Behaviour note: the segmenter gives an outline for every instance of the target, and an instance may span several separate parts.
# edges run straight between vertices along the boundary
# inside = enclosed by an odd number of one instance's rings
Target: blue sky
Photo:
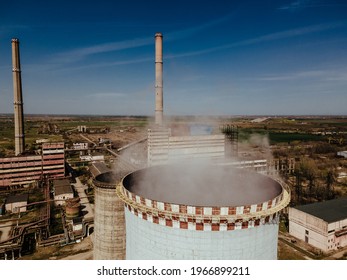
[[[347,114],[347,0],[254,1],[210,0],[143,1],[137,0],[115,1],[78,1],[30,1],[18,0],[14,1],[2,1],[0,5],[0,113],[13,113],[13,101],[11,51],[11,38],[19,38],[20,42],[24,111],[31,114],[86,114],[109,115],[154,115],[154,34],[162,31],[164,38],[164,115],[277,115],[300,114]]]

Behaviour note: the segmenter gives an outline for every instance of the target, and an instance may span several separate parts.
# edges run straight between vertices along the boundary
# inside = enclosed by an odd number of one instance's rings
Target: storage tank
[[[66,218],[71,220],[74,218],[79,217],[81,205],[79,196],[75,198],[66,199],[65,201],[65,204]]]
[[[157,166],[139,170],[127,175],[117,187],[117,194],[125,202],[126,238],[126,259],[265,259],[277,259],[277,251],[279,212],[289,203],[290,195],[288,188],[283,184],[267,176],[246,170],[223,166],[199,165],[194,166],[186,165],[168,165],[166,166]]]
[[[120,180],[112,171],[98,175],[93,181],[95,193],[94,225],[93,256],[94,260],[121,260],[125,258],[125,240],[124,217],[124,208],[123,203],[116,194],[116,187]]]

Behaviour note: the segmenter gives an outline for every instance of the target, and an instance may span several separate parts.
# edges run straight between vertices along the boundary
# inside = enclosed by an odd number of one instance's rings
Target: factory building
[[[7,197],[5,205],[6,212],[17,213],[26,212],[27,210],[28,198],[28,194],[21,194],[17,195],[12,195]]]
[[[89,143],[85,143],[81,142],[82,143],[73,143],[73,147],[71,147],[75,150],[88,150],[89,146]]]
[[[43,174],[47,174],[50,177],[63,177],[65,173],[65,159],[64,144],[65,143],[62,142],[58,143],[46,143],[42,145],[42,158]]]
[[[193,159],[211,159],[211,160],[224,158],[225,154],[225,136],[221,134],[215,135],[197,135],[175,136],[171,136],[171,129],[161,128],[148,129],[148,166],[151,166],[170,163],[182,160]]]
[[[25,155],[14,157],[0,158],[0,187],[8,188],[14,186],[25,186],[35,182],[41,179],[45,176],[52,178],[65,177],[65,162],[64,143],[43,143],[40,155]]]
[[[177,135],[164,125],[163,106],[163,82],[162,33],[155,33],[155,124],[148,132],[148,167],[129,173],[121,181],[115,174],[96,163],[90,169],[94,178],[93,182],[95,189],[95,212],[94,259],[203,259],[263,259],[268,260],[277,259],[279,216],[280,211],[287,206],[290,200],[290,190],[285,184],[262,174],[247,170],[244,166],[268,173],[267,162],[257,161],[234,164],[227,164],[225,158],[225,134],[212,135],[209,129],[201,127],[187,133]]]
[[[65,200],[70,199],[71,199],[74,197],[74,193],[70,183],[69,179],[65,178],[63,179],[56,179],[52,180],[55,205],[63,205],[65,204]]]
[[[80,160],[82,161],[95,162],[99,161],[103,162],[105,159],[104,155],[102,154],[90,154],[86,155],[80,155]]]
[[[165,127],[163,121],[164,117],[163,110],[163,35],[160,33],[156,33],[155,36],[155,124],[156,126],[148,130],[148,166],[151,166],[170,163],[175,161],[196,158],[207,158],[212,159],[224,157],[225,153],[225,135],[193,135],[196,133],[191,133],[191,135],[182,135],[176,136],[171,134],[171,129]]]
[[[39,155],[28,155],[25,151],[24,119],[23,108],[23,100],[22,91],[21,72],[19,48],[19,40],[15,38],[12,41],[12,63],[13,81],[14,103],[14,125],[15,129],[14,133],[15,143],[15,157],[0,158],[0,188],[9,188],[19,186],[25,186],[36,182],[46,176],[50,178],[63,177],[65,174],[65,166],[64,143],[43,143]]]
[[[293,236],[304,241],[309,244],[325,252],[326,252],[347,246],[347,197],[343,197],[338,199],[289,208],[289,233]]]

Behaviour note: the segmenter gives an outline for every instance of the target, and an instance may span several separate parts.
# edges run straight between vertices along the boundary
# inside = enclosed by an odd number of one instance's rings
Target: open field
[[[86,126],[91,133],[90,134],[94,140],[101,137],[106,138],[112,138],[115,142],[120,141],[120,145],[127,142],[124,135],[129,131],[129,135],[133,135],[140,131],[145,132],[148,124],[148,117],[134,117],[128,116],[124,117],[114,116],[48,116],[28,115],[25,119],[25,135],[26,151],[33,151],[35,148],[35,142],[39,139],[46,139],[52,142],[64,141],[66,143],[71,142],[86,141],[78,135],[78,126]],[[13,116],[9,115],[0,115],[0,156],[12,156],[14,153],[14,127]]]

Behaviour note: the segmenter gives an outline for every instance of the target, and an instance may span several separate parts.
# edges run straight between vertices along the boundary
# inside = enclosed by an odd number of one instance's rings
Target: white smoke
[[[125,187],[130,191],[143,197],[163,202],[199,206],[232,206],[249,205],[259,203],[270,200],[280,194],[281,190],[280,185],[271,179],[263,175],[248,170],[233,168],[229,166],[219,166],[203,163],[194,164],[191,162],[172,165],[168,165],[156,166],[138,171],[129,176],[125,183]]]

